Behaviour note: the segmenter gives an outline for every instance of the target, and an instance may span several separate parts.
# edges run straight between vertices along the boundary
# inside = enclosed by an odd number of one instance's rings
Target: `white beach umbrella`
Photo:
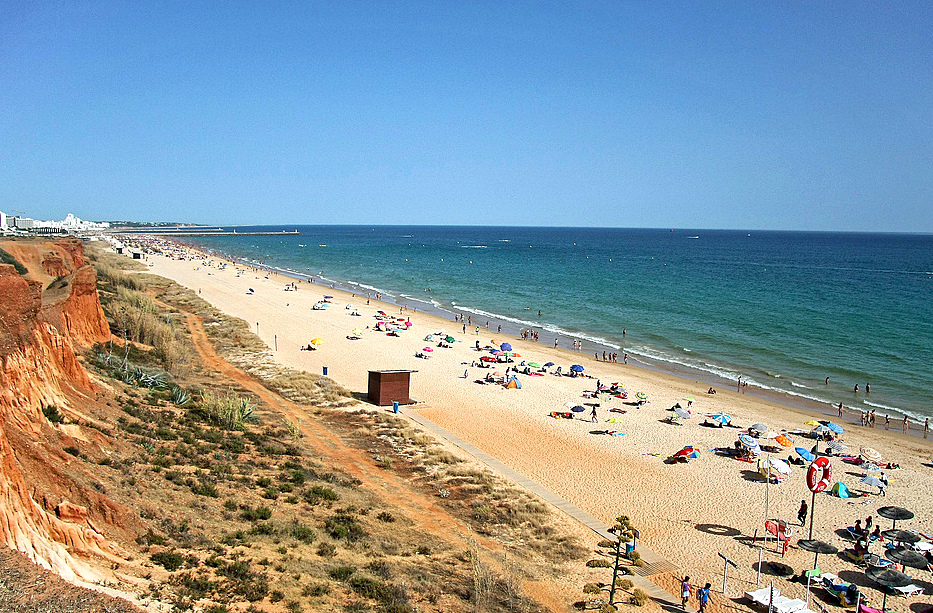
[[[788,475],[792,472],[790,467],[785,461],[778,458],[771,457],[769,459],[769,463],[772,469],[783,475]]]

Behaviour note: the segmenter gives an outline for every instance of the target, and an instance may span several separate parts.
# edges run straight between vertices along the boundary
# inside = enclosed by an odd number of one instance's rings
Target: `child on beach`
[[[711,583],[707,582],[704,587],[697,590],[697,598],[699,602],[699,613],[704,613],[704,612],[709,600],[709,596],[711,585]]]
[[[681,594],[682,606],[685,610],[690,594],[690,582],[689,584],[690,576],[685,576],[681,584]]]

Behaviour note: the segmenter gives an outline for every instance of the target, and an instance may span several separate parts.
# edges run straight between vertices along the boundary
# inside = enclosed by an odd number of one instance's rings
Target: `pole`
[[[810,591],[810,585],[812,577],[812,573],[808,573],[807,580],[807,591],[806,606],[808,609],[811,594]],[[858,609],[855,610],[858,611]]]
[[[724,568],[723,583],[722,592],[724,596],[726,593],[727,571],[728,567],[728,562],[726,559],[724,562]]]
[[[761,572],[763,547],[759,547],[759,553],[757,569],[757,574],[756,585],[760,585]]]
[[[619,566],[620,554],[622,535],[622,530],[619,529],[616,536],[616,540],[615,563],[613,569],[613,576],[608,604],[613,605]]]
[[[809,534],[808,539],[811,540],[813,539],[813,528],[815,509],[815,499],[816,491],[812,492],[810,511]]]
[[[766,478],[765,507],[765,522],[767,522],[769,518],[769,488],[770,484],[771,468],[769,459],[771,454],[766,454],[767,477]],[[768,535],[767,528],[764,535],[765,543],[765,547],[767,547]]]
[[[274,335],[274,343],[275,351],[277,351],[277,335]]]
[[[772,613],[773,611],[773,602],[774,596],[773,579],[770,583],[769,600],[768,613]]]

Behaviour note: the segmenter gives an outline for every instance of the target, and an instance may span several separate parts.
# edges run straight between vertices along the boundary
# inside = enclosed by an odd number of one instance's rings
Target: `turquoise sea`
[[[741,376],[753,386],[828,405],[843,402],[846,406],[921,419],[933,414],[933,235],[634,229],[390,226],[312,226],[238,227],[236,231],[300,230],[300,236],[187,237],[186,242],[252,262],[285,269],[361,293],[382,292],[386,299],[424,310],[465,313],[477,323],[515,332],[521,327],[539,330],[541,342],[570,348],[574,339],[584,340],[587,352],[615,350],[647,364],[725,385]]]

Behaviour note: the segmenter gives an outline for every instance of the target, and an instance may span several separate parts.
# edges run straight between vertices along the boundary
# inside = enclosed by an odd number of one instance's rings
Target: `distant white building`
[[[7,226],[7,216],[4,212],[0,211],[0,230],[5,229]]]

